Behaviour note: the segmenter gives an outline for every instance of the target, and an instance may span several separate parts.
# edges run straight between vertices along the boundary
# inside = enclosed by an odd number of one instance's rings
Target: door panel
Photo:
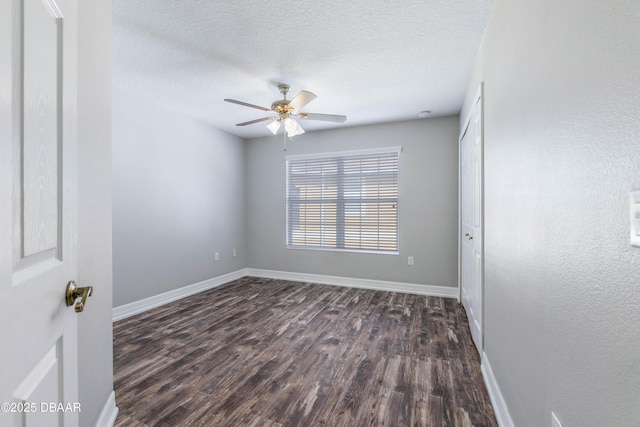
[[[471,262],[472,258],[469,255],[469,245],[468,236],[470,235],[472,226],[471,211],[470,189],[471,179],[471,165],[470,134],[467,129],[465,132],[460,144],[461,162],[460,168],[461,174],[461,197],[460,201],[461,207],[461,240],[460,244],[461,248],[461,300],[466,309],[469,305],[469,290],[473,288],[470,283],[473,278],[471,270],[472,267]]]
[[[48,250],[51,256],[58,248],[59,216],[58,212],[59,206],[58,176],[59,170],[58,154],[61,141],[58,131],[61,127],[58,94],[62,87],[59,70],[62,58],[61,33],[62,18],[57,11],[52,9],[53,4],[40,1],[24,1],[23,56],[22,112],[23,130],[22,144],[17,149],[21,151],[23,172],[19,192],[16,197],[23,200],[21,216],[16,220],[22,220],[20,241],[23,257],[40,254]]]
[[[483,232],[483,166],[482,153],[483,147],[482,134],[482,86],[470,113],[468,122],[460,142],[460,171],[461,187],[460,202],[461,208],[460,223],[460,277],[460,293],[461,301],[466,310],[473,339],[478,351],[482,355],[483,343]]]
[[[0,412],[0,425],[23,426],[77,426],[79,406],[77,388],[77,314],[64,302],[66,283],[76,277],[76,232],[75,123],[76,19],[75,0],[11,0],[0,3],[0,132],[4,147],[0,151],[0,239],[6,238],[0,247],[0,340],[3,344],[0,360],[0,401],[10,404]]]
[[[50,409],[50,402],[58,402],[61,398],[58,385],[60,382],[60,364],[58,358],[58,346],[56,343],[44,356],[27,375],[14,392],[14,396],[17,410],[22,408],[22,425],[29,426],[52,426],[61,425],[60,414]]]
[[[14,133],[13,137],[14,167],[13,217],[14,225],[14,260],[15,264],[13,285],[17,286],[26,280],[58,265],[62,258],[62,249],[58,243],[61,236],[62,204],[61,180],[62,128],[61,94],[62,90],[62,30],[63,18],[53,2],[27,0],[13,2],[17,7],[22,6],[22,19],[18,13],[14,24],[16,37],[13,54],[14,68]]]

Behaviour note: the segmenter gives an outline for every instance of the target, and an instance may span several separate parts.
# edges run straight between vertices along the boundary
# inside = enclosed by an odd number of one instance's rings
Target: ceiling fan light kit
[[[271,113],[271,115],[266,117],[236,124],[236,126],[244,126],[269,120],[272,121],[266,126],[275,136],[284,122],[284,149],[286,152],[287,137],[290,141],[293,136],[305,133],[304,129],[295,119],[315,120],[336,122],[341,123],[346,120],[346,116],[338,115],[312,113],[300,112],[301,109],[316,98],[316,95],[308,91],[301,90],[292,100],[287,100],[287,95],[290,88],[287,84],[280,84],[278,87],[284,99],[274,101],[269,108],[264,107],[232,99],[224,99],[224,101],[257,109]]]
[[[285,118],[285,129],[288,136],[291,137],[302,134],[305,132],[298,122],[293,119],[289,118]]]
[[[276,135],[280,127],[280,119],[276,119],[278,120],[273,120],[269,125],[268,123],[267,128],[271,131],[273,135]]]

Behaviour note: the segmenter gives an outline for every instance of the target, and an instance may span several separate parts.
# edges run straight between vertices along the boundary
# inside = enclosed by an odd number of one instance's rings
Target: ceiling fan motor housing
[[[274,101],[271,105],[271,109],[279,115],[281,116],[290,114],[292,112],[292,108],[289,107],[289,100],[283,99],[284,100],[280,100]]]

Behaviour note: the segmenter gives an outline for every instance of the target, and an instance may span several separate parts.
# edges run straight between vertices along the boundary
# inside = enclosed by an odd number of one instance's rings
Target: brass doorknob
[[[92,286],[82,287],[78,287],[74,281],[71,281],[67,284],[65,296],[67,306],[73,305],[77,298],[81,298],[81,301],[75,305],[75,311],[79,313],[84,310],[84,306],[88,297],[92,295],[93,290]]]

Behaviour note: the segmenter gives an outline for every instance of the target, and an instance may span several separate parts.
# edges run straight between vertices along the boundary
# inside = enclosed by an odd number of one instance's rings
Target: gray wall
[[[78,354],[79,394],[82,410],[79,415],[79,425],[84,426],[94,426],[113,389],[112,287],[111,180],[111,0],[97,0],[89,2],[78,2],[78,234],[78,270],[76,279],[81,286],[92,285],[95,290],[85,309],[78,317]]]
[[[629,192],[640,187],[640,1],[531,0],[496,0],[462,118],[481,78],[485,83],[485,352],[517,427],[551,426],[550,411],[555,411],[565,426],[640,426],[640,249],[629,246]]]
[[[119,306],[225,274],[246,267],[246,251],[244,225],[244,141],[205,124],[161,107],[152,105],[132,95],[114,88],[113,98],[113,241],[114,263],[114,306]],[[220,261],[214,261],[214,252],[220,252]],[[233,248],[237,251],[237,257],[232,257]]]
[[[248,141],[246,160],[247,192],[247,225],[249,245],[248,267],[253,268],[338,276],[440,286],[457,286],[457,158],[458,116],[447,117],[315,132],[295,137],[286,152],[282,151],[282,135]],[[400,255],[386,255],[323,251],[285,249],[285,155],[342,151],[402,145],[403,150],[400,156],[399,233]],[[407,266],[407,256],[415,256],[415,266]]]

